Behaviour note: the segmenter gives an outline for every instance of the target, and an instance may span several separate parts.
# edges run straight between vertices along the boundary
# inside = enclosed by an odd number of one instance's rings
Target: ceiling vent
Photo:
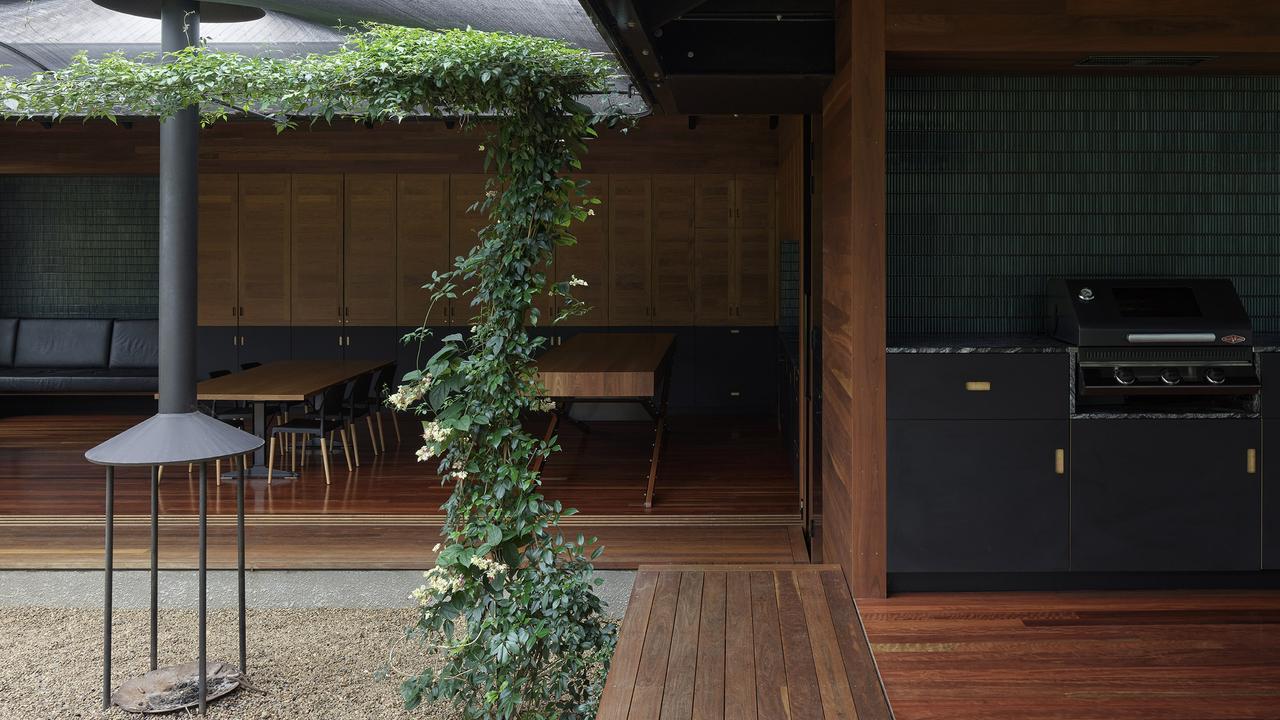
[[[1216,56],[1176,56],[1170,55],[1156,56],[1100,55],[1088,57],[1076,63],[1075,67],[1126,67],[1130,68],[1161,67],[1179,68],[1195,66],[1209,60],[1216,59]]]

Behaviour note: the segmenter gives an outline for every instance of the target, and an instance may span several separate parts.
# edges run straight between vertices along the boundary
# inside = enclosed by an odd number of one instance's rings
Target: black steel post
[[[206,711],[207,697],[207,678],[206,674],[207,656],[206,648],[207,622],[206,610],[207,604],[207,462],[201,461],[199,471],[199,483],[198,578],[199,587],[198,598],[198,624],[199,628],[198,649],[198,672],[199,714],[204,715]]]
[[[237,551],[239,628],[239,669],[242,675],[247,672],[246,619],[245,564],[245,544],[244,503],[246,476],[246,469],[241,461],[237,494]]]
[[[186,413],[196,411],[196,313],[197,291],[196,255],[198,196],[197,166],[199,119],[197,106],[188,106],[161,124],[159,185],[160,197],[159,292],[159,412],[164,413]],[[199,37],[198,3],[194,0],[161,0],[162,51],[175,52],[196,43]]]
[[[114,489],[115,467],[106,466],[105,523],[105,550],[104,603],[103,697],[102,702],[104,710],[110,708],[111,684],[111,656],[113,581],[113,541]]]
[[[150,670],[157,670],[158,650],[158,524],[159,504],[158,500],[159,484],[159,466],[151,466],[151,494],[150,577]]]

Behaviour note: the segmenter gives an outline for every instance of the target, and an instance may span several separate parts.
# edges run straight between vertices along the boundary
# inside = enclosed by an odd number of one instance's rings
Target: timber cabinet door
[[[650,178],[644,175],[611,175],[609,179],[609,289],[609,324],[632,326],[650,324],[652,317],[652,198]]]
[[[586,206],[594,212],[584,221],[570,225],[570,231],[576,239],[576,244],[557,247],[554,268],[555,282],[567,282],[574,276],[587,282],[587,286],[570,288],[571,294],[590,308],[585,314],[567,317],[560,325],[603,326],[609,324],[609,289],[611,284],[609,274],[610,213],[611,202],[609,177],[605,175],[579,175],[574,180],[587,181],[581,192],[586,196],[600,199],[600,204]]]
[[[1005,420],[920,420],[892,419],[888,421],[888,468],[887,499],[888,527],[887,563],[889,572],[1057,572],[1069,570],[1069,481],[1064,458],[1069,436],[1068,420],[1009,419]]]
[[[696,278],[695,317],[698,324],[719,325],[729,324],[731,307],[731,267],[732,263],[734,186],[733,175],[700,175],[695,178],[695,268]]]
[[[776,244],[775,179],[772,175],[738,176],[735,180],[735,202],[733,248],[731,261],[732,269],[730,284],[731,323],[745,325],[769,325],[774,323],[776,315],[775,287],[775,248]]]
[[[484,201],[488,176],[481,174],[453,174],[450,183],[450,269],[456,257],[465,257],[478,242],[478,232],[490,223],[487,217],[478,207],[472,211],[471,207]],[[458,280],[455,284],[457,297],[450,302],[447,312],[447,325],[469,325],[473,312],[470,305],[473,295],[464,291],[472,284],[468,281]]]
[[[198,326],[234,326],[238,324],[239,309],[238,292],[238,179],[236,174],[201,174],[199,178],[198,213]]]
[[[431,291],[423,288],[434,272],[445,272],[452,267],[450,244],[449,176],[444,174],[399,174],[397,178],[397,205],[396,258],[399,283],[398,310],[399,326],[417,327],[425,322],[429,325],[447,324],[448,300],[431,304]]]
[[[345,184],[345,235],[343,273],[344,309],[343,316],[344,324],[363,326],[393,326],[397,324],[396,300],[399,288],[396,279],[397,210],[396,175],[384,174],[347,174]]]
[[[287,174],[241,174],[238,179],[238,320],[240,325],[261,326],[288,326],[291,321],[291,298],[292,294],[291,271],[291,177]]]
[[[294,174],[292,178],[291,233],[292,239],[291,274],[292,280],[291,321],[293,326],[332,326],[340,324],[342,312],[343,218],[343,176],[336,174]]]
[[[694,322],[696,286],[694,224],[694,181],[691,175],[652,175],[653,211],[652,325],[689,325]]]

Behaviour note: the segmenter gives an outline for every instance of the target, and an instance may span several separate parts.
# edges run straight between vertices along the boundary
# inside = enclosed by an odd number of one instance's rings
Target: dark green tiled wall
[[[1280,78],[1138,78],[1077,76],[1048,78],[890,77],[888,101],[888,308],[890,333],[1025,333],[1042,329],[1043,283],[1048,276],[1225,276],[1233,279],[1260,331],[1280,331]]]
[[[155,318],[157,310],[158,185],[155,177],[118,176],[0,176],[0,317],[37,317]]]

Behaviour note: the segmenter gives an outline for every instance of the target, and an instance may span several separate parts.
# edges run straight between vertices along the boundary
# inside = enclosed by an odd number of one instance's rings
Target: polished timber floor
[[[793,562],[806,557],[799,531],[798,496],[782,438],[771,418],[673,417],[665,443],[653,509],[642,506],[653,429],[643,423],[591,423],[589,433],[570,423],[559,430],[562,450],[544,466],[544,493],[580,511],[565,523],[568,531],[597,536],[606,547],[602,567],[633,567],[642,562]],[[429,560],[441,519],[439,508],[448,493],[428,464],[415,462],[417,424],[408,417],[400,419],[402,441],[397,444],[391,427],[385,427],[387,453],[374,456],[366,427],[359,427],[361,466],[348,473],[339,453],[333,460],[333,483],[327,486],[316,454],[295,481],[250,481],[246,494],[249,565],[259,568],[413,568]],[[83,461],[83,451],[144,417],[129,411],[69,412],[66,406],[27,406],[10,400],[0,408],[0,568],[85,568],[101,566],[103,495],[102,470]],[[197,481],[177,466],[166,468],[161,485],[161,562],[168,568],[194,565]],[[146,469],[121,469],[116,479],[117,563],[126,568],[146,565],[149,480]],[[215,566],[233,561],[235,484],[225,482],[210,487],[210,557]],[[80,402],[86,410],[100,401],[89,397]],[[543,423],[535,418],[529,429],[540,432]]]

